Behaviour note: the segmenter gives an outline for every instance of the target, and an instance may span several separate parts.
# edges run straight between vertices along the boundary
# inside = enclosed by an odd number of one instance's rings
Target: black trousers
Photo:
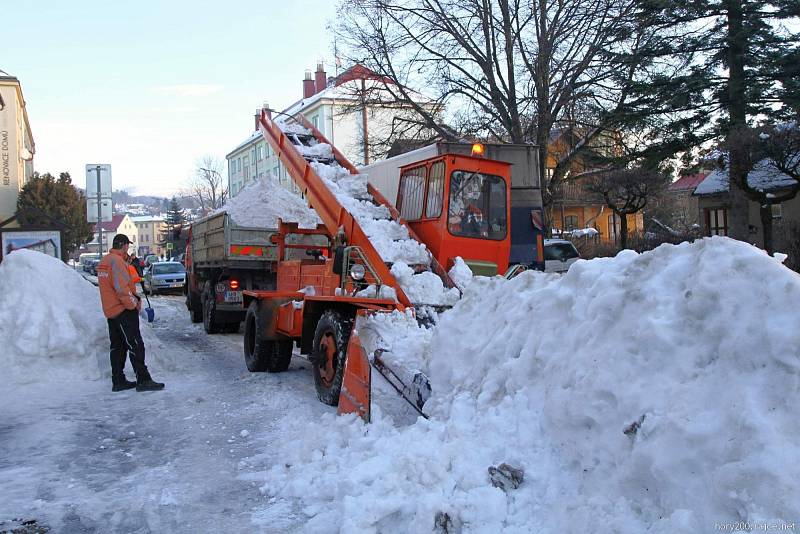
[[[118,317],[107,319],[109,331],[110,345],[110,358],[113,384],[121,383],[125,380],[124,369],[127,354],[130,358],[130,361],[136,375],[137,381],[145,381],[151,379],[145,363],[145,347],[139,329],[139,317],[136,310],[125,310]]]

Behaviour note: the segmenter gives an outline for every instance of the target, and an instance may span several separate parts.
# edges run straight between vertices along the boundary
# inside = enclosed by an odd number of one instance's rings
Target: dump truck
[[[247,312],[242,307],[244,290],[267,290],[276,288],[276,271],[278,247],[272,240],[278,229],[245,227],[236,225],[227,212],[220,212],[193,222],[190,229],[185,258],[186,273],[185,296],[192,323],[202,322],[208,335],[220,332],[237,332]]]
[[[510,231],[511,164],[475,155],[444,153],[412,163],[406,185],[401,188],[397,209],[372,184],[359,185],[359,171],[302,114],[277,122],[266,108],[257,117],[260,131],[323,224],[315,229],[301,229],[294,223],[281,221],[271,241],[277,245],[275,289],[244,289],[242,302],[245,309],[244,354],[248,370],[278,372],[288,369],[295,344],[311,363],[318,399],[339,409],[339,413],[356,413],[366,421],[370,420],[371,370],[376,368],[419,413],[430,388],[424,377],[414,376],[412,384],[388,365],[378,352],[368,355],[358,335],[358,323],[370,314],[448,306],[445,298],[460,293],[442,265],[459,255],[503,273],[508,267],[511,244]],[[416,291],[415,277],[439,278],[440,294]],[[291,242],[291,236],[310,235],[326,240],[323,246]],[[407,273],[402,286],[395,277],[393,268],[402,262]],[[286,254],[292,250],[305,252],[306,258],[290,259]],[[403,219],[404,212],[418,220],[416,229]]]
[[[539,170],[539,158],[537,146],[526,144],[503,144],[452,142],[441,141],[358,168],[359,172],[366,174],[371,184],[386,198],[400,206],[401,185],[405,182],[404,176],[415,173],[413,169],[423,161],[445,154],[479,154],[487,159],[511,163],[510,229],[511,233],[511,247],[509,261],[512,265],[522,265],[528,268],[544,270],[544,246],[543,206]],[[497,274],[484,266],[470,262],[470,258],[463,258],[475,274],[488,275]],[[418,225],[418,220],[404,215],[412,228]]]

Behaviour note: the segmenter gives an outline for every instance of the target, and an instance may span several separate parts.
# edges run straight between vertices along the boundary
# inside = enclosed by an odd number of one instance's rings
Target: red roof
[[[682,176],[677,180],[668,186],[668,190],[673,191],[684,191],[689,190],[693,191],[708,175],[708,173],[699,173],[695,174],[691,174]]]
[[[120,215],[113,215],[112,220],[110,221],[103,221],[100,225],[104,231],[111,232],[116,232],[126,215],[122,214]],[[92,226],[94,231],[97,231],[97,225]]]
[[[384,83],[393,84],[394,82],[388,78],[380,75],[360,64],[355,64],[337,77],[335,81],[335,86],[339,86],[349,81],[364,79],[376,80]]]

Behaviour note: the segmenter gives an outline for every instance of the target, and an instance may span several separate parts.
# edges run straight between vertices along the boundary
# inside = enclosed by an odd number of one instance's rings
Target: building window
[[[771,204],[771,208],[772,216],[773,219],[781,219],[782,217],[782,204]]]
[[[318,116],[314,116],[312,120],[312,122],[315,128],[319,128],[319,118]]]
[[[616,242],[620,235],[620,218],[615,214],[613,214],[608,217],[608,228],[609,236],[612,240]]]
[[[727,213],[727,209],[723,208],[710,208],[705,210],[706,214],[706,221],[708,229],[708,235],[711,236],[716,235],[727,236],[728,226]]]
[[[565,231],[570,231],[578,229],[578,217],[575,215],[568,215],[564,217],[564,223],[563,221]]]

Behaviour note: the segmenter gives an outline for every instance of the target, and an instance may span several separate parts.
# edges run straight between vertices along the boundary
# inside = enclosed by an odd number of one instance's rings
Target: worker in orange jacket
[[[135,290],[127,263],[128,256],[127,251],[130,241],[126,235],[118,234],[113,237],[112,249],[97,266],[98,282],[103,311],[108,323],[110,343],[110,356],[112,375],[112,392],[135,388],[139,391],[148,391],[164,389],[164,384],[153,381],[145,364],[145,346],[140,334],[138,311],[141,307],[141,301]],[[136,375],[136,382],[128,381],[124,375],[125,355],[129,355],[130,361]]]

